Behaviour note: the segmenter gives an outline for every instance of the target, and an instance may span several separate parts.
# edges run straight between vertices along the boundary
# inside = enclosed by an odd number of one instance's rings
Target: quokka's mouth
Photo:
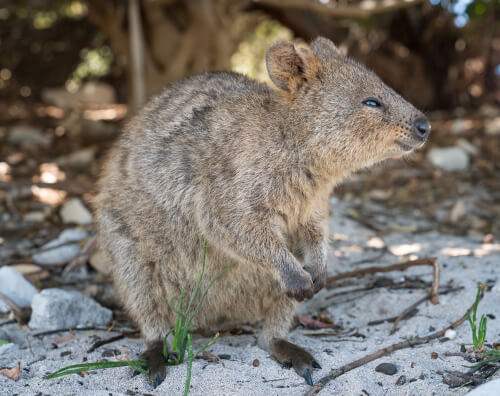
[[[405,152],[410,152],[414,150],[423,146],[424,142],[420,142],[412,145],[402,141],[398,140],[395,142],[397,146],[398,146]]]

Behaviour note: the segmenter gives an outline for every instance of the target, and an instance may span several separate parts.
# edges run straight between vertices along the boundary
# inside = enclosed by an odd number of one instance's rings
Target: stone
[[[406,384],[407,382],[407,378],[403,375],[401,375],[398,379],[395,384],[396,385],[400,386]]]
[[[112,311],[102,306],[92,299],[77,291],[70,291],[53,288],[48,288],[35,295],[32,302],[32,315],[29,323],[29,327],[34,329],[46,331],[64,328],[72,328],[83,327],[91,325],[102,326],[106,325],[112,318]]]
[[[61,108],[73,108],[83,104],[111,104],[116,103],[116,96],[114,88],[110,85],[102,82],[88,82],[83,85],[81,89],[74,93],[70,93],[64,88],[44,88],[41,93],[42,100],[46,103],[54,105]]]
[[[492,136],[496,136],[500,135],[500,117],[496,117],[495,119],[489,120],[485,122],[485,130],[486,134]]]
[[[500,378],[498,378],[489,381],[477,387],[468,393],[467,392],[467,396],[487,396],[500,395]]]
[[[76,94],[77,97],[80,103],[89,104],[111,104],[116,103],[116,96],[114,88],[110,85],[106,83],[90,81],[85,83],[82,87]]]
[[[24,125],[20,125],[11,128],[8,138],[8,142],[14,145],[30,144],[32,145],[46,147],[50,146],[52,141],[51,137],[47,136],[43,134],[41,129],[30,126]]]
[[[395,365],[391,363],[380,363],[375,369],[375,371],[388,375],[392,375],[396,374],[398,370],[396,366],[397,365]]]
[[[463,134],[465,132],[471,129],[473,123],[469,120],[465,120],[460,118],[455,120],[451,121],[451,126],[450,131],[451,129],[452,134],[457,135]]]
[[[450,340],[452,340],[456,338],[456,331],[452,329],[448,329],[445,333],[445,335],[444,336]]]
[[[480,150],[473,144],[467,140],[463,138],[461,138],[456,141],[457,146],[458,146],[464,150],[469,154],[473,156],[477,156],[480,154]]]
[[[112,262],[110,258],[101,250],[97,249],[91,256],[89,260],[89,264],[97,271],[106,275],[110,275],[112,270]]]
[[[457,223],[465,216],[466,212],[466,206],[464,201],[462,200],[458,200],[453,207],[450,212],[450,220],[451,222],[456,224]]]
[[[92,216],[90,212],[83,204],[79,198],[73,198],[66,202],[61,208],[60,213],[63,223],[67,224],[71,223],[81,225],[86,225],[92,223]]]
[[[479,112],[481,116],[488,118],[492,118],[500,116],[500,110],[498,106],[494,106],[490,104],[484,104],[479,108]]]
[[[13,352],[17,350],[19,350],[19,346],[16,344],[12,343],[8,343],[6,344],[2,344],[4,345],[0,346],[0,356],[3,354],[5,354]]]
[[[31,211],[33,212],[29,212],[23,215],[23,220],[27,222],[37,223],[41,222],[45,220],[45,216],[44,212],[38,211]]]
[[[0,292],[4,294],[20,307],[22,308],[30,306],[33,298],[37,292],[39,291],[17,271],[8,266],[4,266],[0,268]],[[0,312],[6,313],[10,311],[10,307],[4,302],[0,300]]]
[[[96,151],[96,147],[91,147],[79,150],[78,150],[70,154],[63,156],[59,157],[56,161],[57,164],[62,167],[66,167],[76,169],[83,169],[89,166],[89,165],[94,158]]]
[[[78,242],[88,237],[88,235],[86,231],[74,229],[69,229],[64,231],[55,239],[42,246],[40,252],[33,254],[33,260],[36,264],[43,265],[59,265],[66,264],[79,254],[81,250]],[[52,249],[48,248],[55,247]]]
[[[466,151],[460,147],[452,146],[454,147],[440,148],[435,148],[431,149],[427,155],[428,159],[434,167],[445,170],[449,171],[453,171],[466,169],[469,165],[469,157]]]

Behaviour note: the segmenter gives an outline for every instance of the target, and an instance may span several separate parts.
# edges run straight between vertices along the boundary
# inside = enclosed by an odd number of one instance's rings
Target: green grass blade
[[[66,375],[77,373],[84,371],[88,371],[106,368],[122,367],[127,366],[131,366],[131,363],[137,367],[147,367],[148,363],[146,360],[138,359],[140,360],[128,361],[120,361],[114,362],[108,361],[104,362],[84,363],[72,365],[68,366],[57,371],[42,378],[46,380]]]
[[[189,394],[191,377],[192,366],[193,358],[194,360],[193,352],[192,337],[190,333],[187,334],[188,347],[188,351],[187,372],[185,385],[184,396],[186,396]]]
[[[209,290],[212,286],[214,282],[220,278],[230,267],[234,265],[234,263],[229,263],[229,264],[225,266],[223,270],[218,273],[209,283],[207,287],[201,297],[199,302],[192,313],[187,322],[187,327],[190,327],[191,323],[191,322],[201,306],[201,305]]]
[[[208,343],[204,345],[194,353],[193,358],[196,358],[199,354],[200,353],[209,347],[213,344],[214,344],[217,339],[218,339],[219,335],[219,333],[217,333]]]
[[[476,297],[473,309],[473,323],[476,324],[477,322],[477,317],[476,317],[479,301],[481,290],[481,286],[478,286],[478,291],[477,289]]]
[[[186,315],[189,315],[190,310],[193,303],[199,290],[201,284],[205,269],[206,259],[207,246],[207,242],[208,241],[204,240],[203,252],[202,263],[202,269],[196,285],[191,296],[190,300],[186,309]]]
[[[170,329],[165,335],[163,341],[163,355],[166,362],[168,359],[168,350],[167,337],[172,333],[173,329]]]

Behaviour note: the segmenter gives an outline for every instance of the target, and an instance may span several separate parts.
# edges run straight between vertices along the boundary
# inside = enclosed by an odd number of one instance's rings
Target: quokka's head
[[[337,164],[341,161],[349,161],[351,169],[362,168],[387,158],[409,154],[415,149],[423,146],[430,133],[431,127],[426,117],[389,87],[374,73],[356,61],[343,55],[330,40],[320,37],[311,42],[310,48],[299,48],[288,42],[281,42],[270,47],[266,55],[266,64],[271,81],[277,86],[294,111],[290,113],[291,121],[304,128],[308,134],[307,138],[312,147],[316,147],[320,156]]]

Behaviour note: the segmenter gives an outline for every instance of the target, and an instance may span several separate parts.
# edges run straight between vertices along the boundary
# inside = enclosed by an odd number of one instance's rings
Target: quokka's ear
[[[339,50],[332,41],[326,38],[322,37],[318,37],[311,43],[310,47],[313,53],[321,60],[325,61],[332,57],[342,55]]]
[[[315,78],[317,74],[318,62],[317,58],[311,50],[304,48],[297,48],[294,44],[287,42],[278,42],[269,48],[266,54],[266,65],[271,81],[278,87],[283,90],[293,93],[299,90],[305,84],[311,81]]]

